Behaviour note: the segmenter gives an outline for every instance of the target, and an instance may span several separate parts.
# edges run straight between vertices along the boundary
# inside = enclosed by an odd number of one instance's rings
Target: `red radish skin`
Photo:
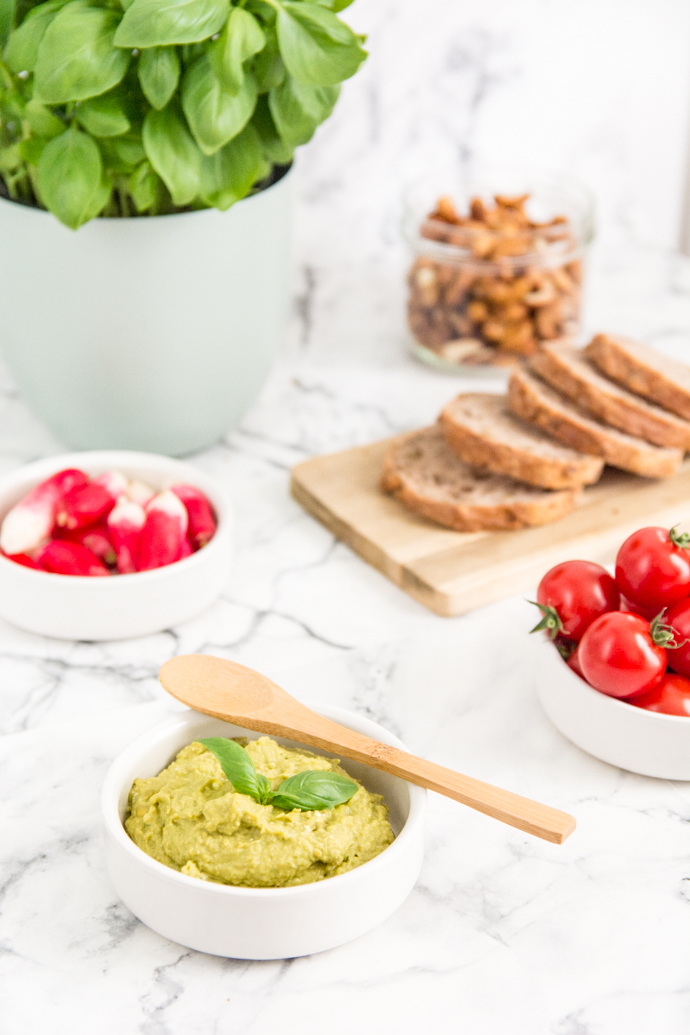
[[[7,555],[26,553],[37,548],[52,532],[58,504],[65,495],[88,483],[88,475],[77,469],[64,469],[37,485],[17,504],[5,515],[0,532],[0,548]]]
[[[75,490],[63,499],[58,506],[56,517],[56,523],[58,527],[70,530],[86,527],[95,523],[106,516],[115,505],[115,499],[104,485],[93,482]]]
[[[115,550],[117,562],[117,570],[119,574],[131,574],[137,571],[137,557],[139,542],[142,530],[146,521],[146,513],[141,505],[122,496],[108,517],[107,525]]]
[[[105,522],[101,521],[94,525],[74,530],[60,529],[56,531],[55,538],[62,540],[80,544],[86,546],[90,550],[104,563],[109,566],[114,566],[116,562],[116,552]]]
[[[38,562],[44,570],[60,575],[97,577],[102,576],[109,576],[108,570],[96,556],[83,545],[55,539],[48,543],[40,552],[37,557]]]
[[[184,537],[186,538],[183,540],[178,560],[181,560],[191,555],[195,552],[190,542],[188,537]]]
[[[147,571],[173,563],[179,559],[186,536],[188,521],[186,508],[178,497],[169,489],[155,496],[146,509],[146,520],[139,543],[137,570]]]
[[[28,555],[21,553],[17,554],[11,555],[4,555],[8,560],[25,567],[37,570],[43,570],[40,564]]]
[[[216,527],[216,521],[210,503],[204,494],[198,488],[188,485],[180,484],[172,486],[171,490],[184,503],[188,516],[188,537],[193,547],[198,548],[205,546],[215,533]]]

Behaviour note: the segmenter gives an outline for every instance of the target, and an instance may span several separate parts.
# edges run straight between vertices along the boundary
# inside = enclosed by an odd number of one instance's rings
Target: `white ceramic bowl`
[[[546,640],[539,640],[535,646],[535,674],[537,694],[546,714],[560,732],[579,747],[597,758],[626,770],[643,775],[672,780],[690,780],[690,717],[674,716],[648,711],[594,690],[566,665],[553,644]]]
[[[399,907],[415,885],[422,863],[426,791],[398,778],[344,759],[345,768],[371,791],[384,795],[396,840],[377,857],[354,870],[313,884],[275,889],[237,887],[207,882],[178,873],[149,857],[131,841],[123,826],[132,780],[153,776],[166,766],[182,747],[203,736],[246,736],[253,740],[258,734],[190,710],[178,715],[137,739],[114,762],[103,785],[102,800],[107,868],[113,885],[125,904],[142,922],[160,934],[184,946],[215,955],[249,960],[293,958],[325,950],[352,940],[377,926]],[[336,707],[311,704],[315,711],[349,728],[402,749],[400,741],[376,723]],[[282,745],[299,746],[292,741],[276,738]]]
[[[83,640],[116,640],[152,634],[189,619],[203,610],[217,598],[228,578],[232,547],[232,518],[230,505],[216,481],[190,465],[161,455],[124,451],[94,451],[59,455],[29,464],[0,479],[0,520],[35,485],[63,468],[77,467],[92,476],[113,468],[160,489],[180,481],[191,484],[204,491],[214,508],[218,521],[216,533],[206,547],[183,560],[151,571],[105,578],[66,576],[25,568],[0,555],[0,616],[27,631],[54,637]]]

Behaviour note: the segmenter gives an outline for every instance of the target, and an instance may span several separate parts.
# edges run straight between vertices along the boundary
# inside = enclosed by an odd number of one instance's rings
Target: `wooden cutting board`
[[[582,502],[573,512],[553,524],[518,531],[465,533],[445,529],[408,511],[399,501],[382,493],[377,485],[385,454],[396,438],[304,461],[292,470],[291,491],[297,501],[339,538],[411,596],[441,616],[455,616],[534,586],[551,566],[566,559],[587,559],[603,563],[612,562],[622,541],[637,528],[654,523],[668,528],[680,523],[690,531],[690,461],[686,461],[673,477],[657,482],[607,468],[598,484],[584,491]]]

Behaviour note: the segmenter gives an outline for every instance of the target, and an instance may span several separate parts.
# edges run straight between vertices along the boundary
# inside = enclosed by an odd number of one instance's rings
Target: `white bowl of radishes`
[[[178,624],[200,613],[218,597],[229,576],[232,545],[231,506],[216,481],[187,463],[159,455],[124,451],[96,451],[60,455],[32,463],[0,479],[0,616],[27,631],[49,636],[83,640],[116,640],[151,634]]]

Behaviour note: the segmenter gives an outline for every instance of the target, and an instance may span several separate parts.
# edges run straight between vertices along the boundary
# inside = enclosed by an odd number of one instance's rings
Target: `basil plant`
[[[119,217],[162,214],[212,207],[224,210],[269,180],[275,166],[289,165],[296,147],[307,142],[335,107],[341,81],[352,76],[366,56],[361,39],[336,15],[350,0],[45,0],[0,0],[0,195],[47,209],[73,230],[96,216]]]

